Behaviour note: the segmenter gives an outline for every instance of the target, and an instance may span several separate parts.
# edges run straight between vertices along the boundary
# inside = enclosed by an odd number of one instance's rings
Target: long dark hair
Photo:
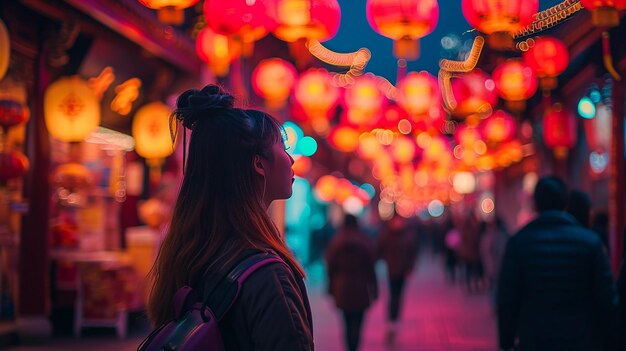
[[[234,97],[215,85],[208,85],[201,90],[187,90],[178,97],[176,109],[172,115],[185,127],[192,131],[182,185],[175,206],[168,232],[162,244],[156,261],[151,272],[153,283],[148,309],[149,317],[154,324],[159,325],[173,318],[174,312],[171,301],[176,290],[185,285],[201,287],[204,274],[211,269],[217,271],[227,268],[245,249],[272,249],[282,256],[304,276],[304,272],[290,252],[277,228],[267,213],[263,201],[263,185],[253,167],[254,158],[258,155],[272,160],[271,148],[283,138],[281,126],[272,116],[260,111],[234,108]]]

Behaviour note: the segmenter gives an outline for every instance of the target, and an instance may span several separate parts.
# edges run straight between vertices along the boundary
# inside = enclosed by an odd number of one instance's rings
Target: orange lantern
[[[244,44],[244,56],[249,56],[252,52],[252,44],[263,37],[277,25],[272,17],[269,4],[264,1],[234,0],[225,1],[221,0],[206,0],[204,4],[204,14],[208,27],[212,29],[215,33],[232,37]]]
[[[141,107],[137,112],[133,120],[132,130],[132,134],[135,139],[135,151],[141,156],[149,160],[161,160],[170,155],[173,151],[173,147],[170,132],[170,120],[171,108],[160,102],[152,102]]]
[[[306,156],[300,155],[296,158],[295,157],[294,163],[292,166],[295,175],[301,177],[305,177],[309,171],[310,171],[312,166],[312,162],[310,158]]]
[[[157,13],[159,21],[166,24],[179,25],[183,23],[184,19],[184,15],[183,10],[196,4],[199,0],[137,0],[143,5],[149,8],[157,10]]]
[[[523,53],[523,59],[535,72],[539,79],[539,82],[543,90],[551,90],[557,87],[556,77],[566,69],[569,63],[569,55],[568,50],[564,43],[558,39],[551,37],[540,37],[535,40],[535,44],[527,51]]]
[[[354,195],[354,190],[355,186],[348,180],[344,178],[338,180],[334,199],[337,203],[341,205],[349,198]]]
[[[294,88],[294,96],[297,104],[302,107],[305,114],[309,119],[316,132],[323,135],[327,133],[329,128],[328,124],[329,112],[336,106],[339,96],[339,89],[334,85],[328,72],[324,69],[310,69],[301,75]]]
[[[196,51],[198,55],[203,61],[207,62],[213,71],[218,76],[224,76],[228,73],[230,63],[241,55],[241,48],[233,40],[226,36],[214,33],[211,29],[205,27],[204,29],[200,31],[196,39]]]
[[[536,76],[532,69],[520,59],[510,59],[497,66],[493,73],[493,78],[495,82],[497,91],[501,97],[510,102],[509,107],[514,110],[523,110],[525,104],[525,100],[533,96],[537,89],[537,81]]]
[[[484,33],[489,35],[489,43],[492,47],[496,48],[513,47],[512,34],[522,29],[533,22],[534,16],[538,11],[539,7],[539,0],[462,0],[462,10],[465,17],[469,24]]]
[[[556,156],[560,158],[566,157],[568,149],[573,147],[577,141],[577,130],[576,119],[570,111],[563,108],[562,104],[557,103],[547,110],[544,116],[543,123],[543,138],[546,146],[553,149]]]
[[[90,171],[82,164],[72,162],[60,165],[56,167],[51,177],[51,183],[55,186],[64,188],[73,191],[83,188],[86,188],[92,185],[92,179]]]
[[[452,91],[457,102],[457,106],[452,113],[457,116],[461,117],[465,117],[477,114],[488,114],[498,102],[498,97],[495,91],[495,84],[489,75],[478,69],[476,69],[471,72],[464,74],[457,79],[452,80]]]
[[[493,144],[497,144],[511,140],[515,137],[516,129],[516,123],[514,118],[509,114],[502,110],[497,110],[481,124],[482,128],[482,134],[488,143]]]
[[[331,131],[328,137],[328,140],[332,147],[342,152],[353,152],[358,148],[359,144],[359,137],[360,133],[356,130],[347,126],[343,126],[339,125],[332,130]]]
[[[376,124],[378,119],[378,114],[385,102],[385,98],[380,90],[373,74],[369,73],[365,75],[357,77],[354,84],[346,88],[344,97],[347,108],[347,119],[349,123],[359,126],[372,126]]]
[[[3,129],[5,134],[10,127],[23,123],[27,121],[30,115],[29,109],[16,101],[10,100],[0,100],[0,125]]]
[[[82,141],[94,131],[100,125],[100,106],[99,99],[90,87],[87,82],[77,76],[61,78],[50,85],[47,89],[44,95],[44,116],[46,125],[49,132],[52,136],[60,140],[68,142],[78,142]]]
[[[19,152],[15,151],[2,151],[0,154],[0,184],[4,185],[9,180],[16,178],[22,177],[27,171],[29,167],[29,162],[25,155]]]
[[[333,200],[335,196],[336,191],[339,180],[334,176],[330,175],[326,175],[319,178],[316,183],[315,187],[317,196],[323,201],[329,202]]]
[[[398,84],[398,94],[397,103],[407,111],[416,122],[423,119],[431,107],[435,104],[439,104],[440,97],[437,80],[432,75],[425,71],[418,72],[411,72]]]
[[[359,138],[359,143],[357,152],[359,156],[363,159],[368,160],[373,160],[377,158],[380,154],[384,152],[381,145],[373,134],[369,133],[363,133]]]
[[[328,40],[335,36],[339,27],[341,16],[341,10],[337,0],[274,0],[272,5],[275,8],[277,25],[273,32],[279,39],[289,42],[294,42],[300,39],[312,39],[322,41]]]
[[[621,10],[626,9],[626,0],[580,0],[583,6],[592,12],[592,22],[595,26],[602,27],[616,27],[619,23],[619,16],[618,11]]]
[[[394,140],[391,146],[391,154],[393,158],[397,163],[402,164],[406,164],[411,162],[415,158],[417,147],[414,141],[409,138],[410,137],[402,136]]]
[[[394,40],[394,54],[396,58],[411,60],[416,60],[419,56],[419,39],[429,34],[433,31],[437,24],[439,16],[439,8],[437,0],[368,0],[366,6],[366,11],[368,22],[373,29],[380,34]]]
[[[268,108],[273,109],[279,109],[283,107],[292,90],[296,80],[297,72],[294,66],[290,63],[279,58],[272,58],[263,60],[257,65],[252,74],[252,78],[253,88],[256,94],[262,97],[266,100]]]

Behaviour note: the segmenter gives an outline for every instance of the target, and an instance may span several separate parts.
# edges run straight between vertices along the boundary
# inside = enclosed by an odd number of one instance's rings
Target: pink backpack
[[[184,286],[177,291],[173,299],[175,310],[175,318],[151,332],[138,347],[138,351],[192,351],[196,350],[221,351],[225,350],[218,323],[222,317],[226,314],[237,298],[245,281],[253,272],[266,265],[273,263],[286,263],[274,253],[263,252],[251,255],[236,265],[227,275],[218,280],[209,280],[207,285],[215,285],[203,302],[198,302],[196,293],[190,286]]]

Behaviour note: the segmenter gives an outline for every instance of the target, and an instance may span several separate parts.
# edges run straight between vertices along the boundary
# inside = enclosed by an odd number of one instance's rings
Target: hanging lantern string
[[[482,36],[477,36],[475,38],[468,56],[464,61],[454,61],[446,59],[442,59],[439,63],[440,69],[438,75],[439,84],[442,95],[442,99],[448,110],[454,110],[457,106],[457,102],[453,94],[451,87],[451,79],[453,76],[452,72],[459,73],[463,73],[472,71],[478,63],[485,41]]]
[[[560,3],[543,11],[537,13],[533,22],[521,30],[513,34],[513,38],[516,39],[532,35],[557,25],[566,20],[583,9],[583,7],[579,0],[565,0]]]
[[[607,71],[616,81],[620,81],[621,77],[614,67],[611,49],[610,44],[610,38],[609,33],[606,31],[602,33],[602,41],[603,59],[604,65]]]
[[[325,47],[317,40],[309,40],[307,43],[307,48],[313,56],[328,64],[336,66],[350,66],[349,71],[343,74],[336,73],[334,79],[338,86],[346,86],[354,83],[354,78],[361,75],[367,64],[371,58],[371,53],[367,48],[363,48],[351,53],[337,53]]]

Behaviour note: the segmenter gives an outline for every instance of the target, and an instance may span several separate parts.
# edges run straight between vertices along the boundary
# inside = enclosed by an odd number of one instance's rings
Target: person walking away
[[[378,295],[378,289],[375,268],[376,255],[374,244],[370,238],[360,230],[357,219],[354,215],[346,214],[343,226],[332,239],[326,254],[327,267],[329,283],[329,292],[334,298],[336,306],[342,311],[345,325],[345,338],[348,350],[353,351],[358,350],[365,311],[369,308]]]
[[[615,350],[616,346],[617,306],[617,294],[607,258],[603,251],[601,242],[597,235],[582,226],[570,215],[564,212],[567,202],[567,189],[563,181],[556,177],[547,177],[539,180],[534,191],[534,203],[538,216],[509,240],[504,255],[498,286],[498,322],[499,344],[502,350],[511,350],[554,351],[562,350],[577,351]],[[516,337],[520,342],[515,345]]]
[[[188,148],[183,141],[183,179],[167,234],[162,244],[152,272],[153,285],[148,306],[149,317],[154,325],[162,325],[176,317],[172,301],[176,291],[187,285],[198,292],[198,297],[206,298],[236,265],[252,255],[262,252],[277,256],[283,261],[268,264],[260,268],[247,278],[233,304],[218,324],[225,349],[229,351],[248,350],[263,351],[286,350],[314,350],[311,312],[303,279],[303,270],[289,250],[283,237],[266,211],[274,200],[288,198],[292,195],[293,160],[285,149],[282,129],[278,121],[264,112],[234,107],[234,98],[216,85],[207,85],[202,90],[190,89],[179,95],[172,117],[191,132]],[[183,129],[184,142],[187,135]]]
[[[573,190],[569,193],[568,200],[568,204],[566,210],[566,212],[573,216],[582,226],[586,228],[590,228],[591,223],[591,206],[592,208],[591,200],[589,196],[586,192],[578,190]]]
[[[481,258],[483,263],[485,279],[492,303],[495,310],[497,287],[497,282],[503,255],[507,243],[510,236],[502,219],[499,215],[496,215],[486,221],[483,225],[480,244]]]
[[[378,245],[379,257],[383,259],[386,264],[389,286],[388,319],[389,324],[385,339],[388,344],[392,344],[395,339],[405,283],[407,278],[413,270],[417,254],[417,246],[416,235],[406,227],[403,218],[396,214],[380,232]]]

